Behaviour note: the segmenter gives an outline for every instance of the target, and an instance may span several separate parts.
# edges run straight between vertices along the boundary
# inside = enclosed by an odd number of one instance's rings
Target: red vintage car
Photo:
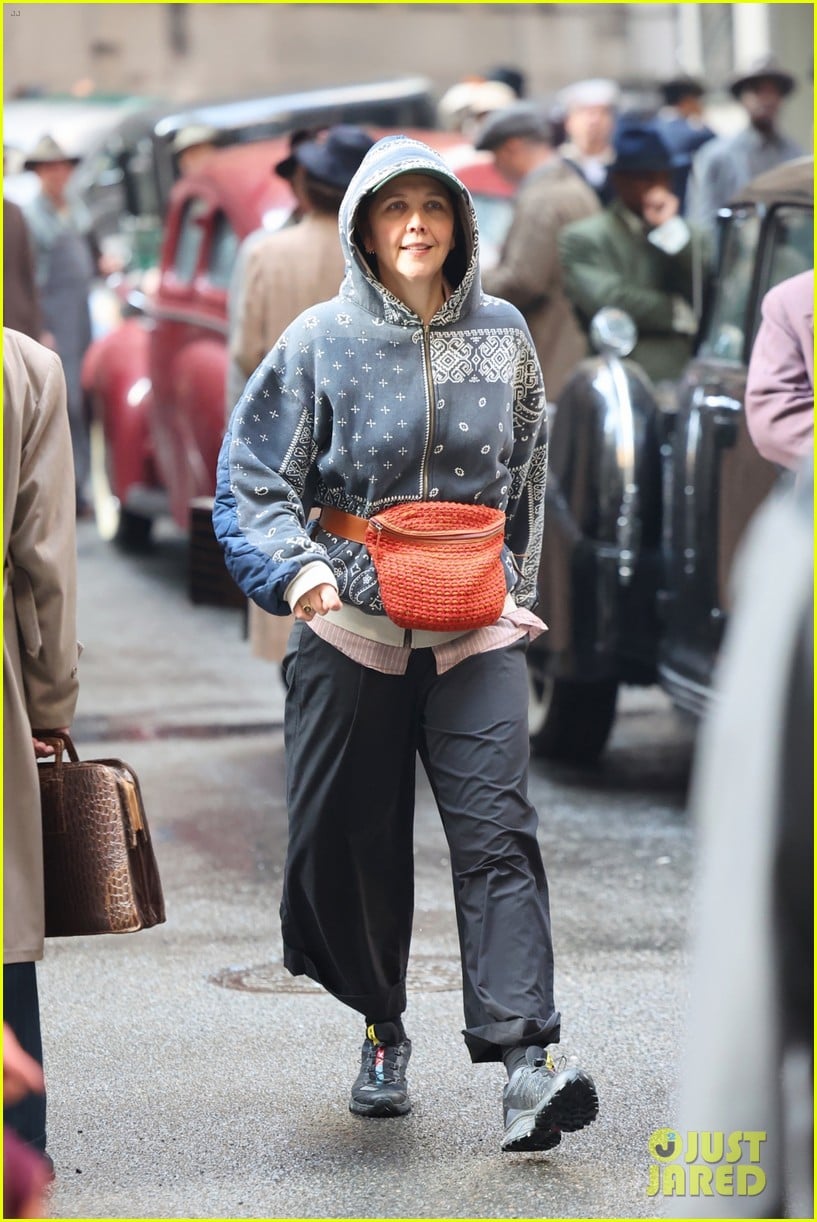
[[[95,502],[100,530],[127,547],[147,544],[155,517],[169,512],[180,527],[189,530],[192,502],[214,494],[216,461],[225,425],[225,387],[228,365],[228,287],[240,241],[262,225],[271,232],[285,223],[294,203],[288,184],[272,172],[272,167],[288,153],[288,140],[280,139],[232,147],[213,153],[199,172],[178,182],[171,195],[156,288],[116,330],[89,348],[82,373],[92,410]],[[511,189],[497,173],[489,155],[479,153],[452,132],[411,132],[440,150],[472,192],[479,219],[482,244],[489,260],[501,240],[511,216]]]

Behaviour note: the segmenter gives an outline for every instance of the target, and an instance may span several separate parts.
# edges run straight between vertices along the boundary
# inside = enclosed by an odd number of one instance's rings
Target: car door
[[[177,197],[169,221],[151,339],[151,369],[155,400],[154,440],[156,461],[164,487],[168,490],[173,517],[180,526],[187,529],[190,499],[213,494],[217,443],[223,427],[224,384],[227,356],[227,285],[239,238],[215,196],[200,188]]]

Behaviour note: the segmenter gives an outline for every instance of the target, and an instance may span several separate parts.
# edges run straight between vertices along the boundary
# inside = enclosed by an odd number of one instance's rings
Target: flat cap
[[[509,139],[516,137],[523,137],[549,144],[553,143],[553,129],[547,115],[542,107],[530,102],[519,102],[494,112],[487,117],[477,132],[474,143],[476,149],[492,151]]]

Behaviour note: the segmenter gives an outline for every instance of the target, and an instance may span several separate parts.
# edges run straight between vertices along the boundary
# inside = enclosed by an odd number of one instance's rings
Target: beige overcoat
[[[76,567],[75,500],[72,451],[63,368],[57,355],[19,332],[3,329],[4,392],[4,684],[3,693],[4,963],[27,962],[42,958],[44,928],[41,810],[31,730],[71,726],[77,698]]]
[[[309,213],[299,223],[263,238],[249,251],[238,311],[238,322],[231,354],[248,378],[291,322],[306,309],[337,294],[344,274],[344,262],[339,238],[337,217],[327,214]],[[272,616],[251,602],[249,618],[251,648],[255,656],[272,661],[282,660],[293,617]]]
[[[521,183],[514,201],[514,213],[497,265],[482,272],[483,287],[487,293],[507,300],[521,311],[527,321],[542,369],[548,400],[555,401],[569,374],[588,351],[587,340],[565,292],[558,249],[558,234],[564,226],[598,212],[600,208],[598,197],[579,174],[557,157],[532,173]]]

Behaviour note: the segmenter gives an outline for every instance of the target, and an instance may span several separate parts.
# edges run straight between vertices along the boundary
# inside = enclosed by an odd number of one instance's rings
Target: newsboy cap
[[[78,164],[80,160],[79,156],[68,154],[51,135],[43,135],[23,163],[23,170],[33,170],[39,165],[65,163]]]
[[[649,122],[630,120],[621,123],[614,134],[613,143],[616,156],[609,169],[611,173],[646,173],[672,170],[677,164],[655,124]]]
[[[746,88],[750,88],[765,80],[770,80],[777,84],[782,96],[788,96],[794,89],[796,84],[795,78],[781,67],[772,55],[766,55],[756,60],[744,71],[733,76],[729,84],[730,91],[737,100]]]
[[[553,144],[553,128],[542,107],[530,102],[519,102],[493,113],[486,118],[476,134],[474,145],[477,150],[493,151],[507,140],[516,137],[523,137],[549,144]]]
[[[311,139],[302,141],[292,146],[290,155],[275,167],[277,173],[283,178],[291,178],[296,164],[300,164],[311,176],[320,182],[345,191],[367,152],[375,142],[363,128],[348,124],[340,124],[330,128],[323,139]]]

